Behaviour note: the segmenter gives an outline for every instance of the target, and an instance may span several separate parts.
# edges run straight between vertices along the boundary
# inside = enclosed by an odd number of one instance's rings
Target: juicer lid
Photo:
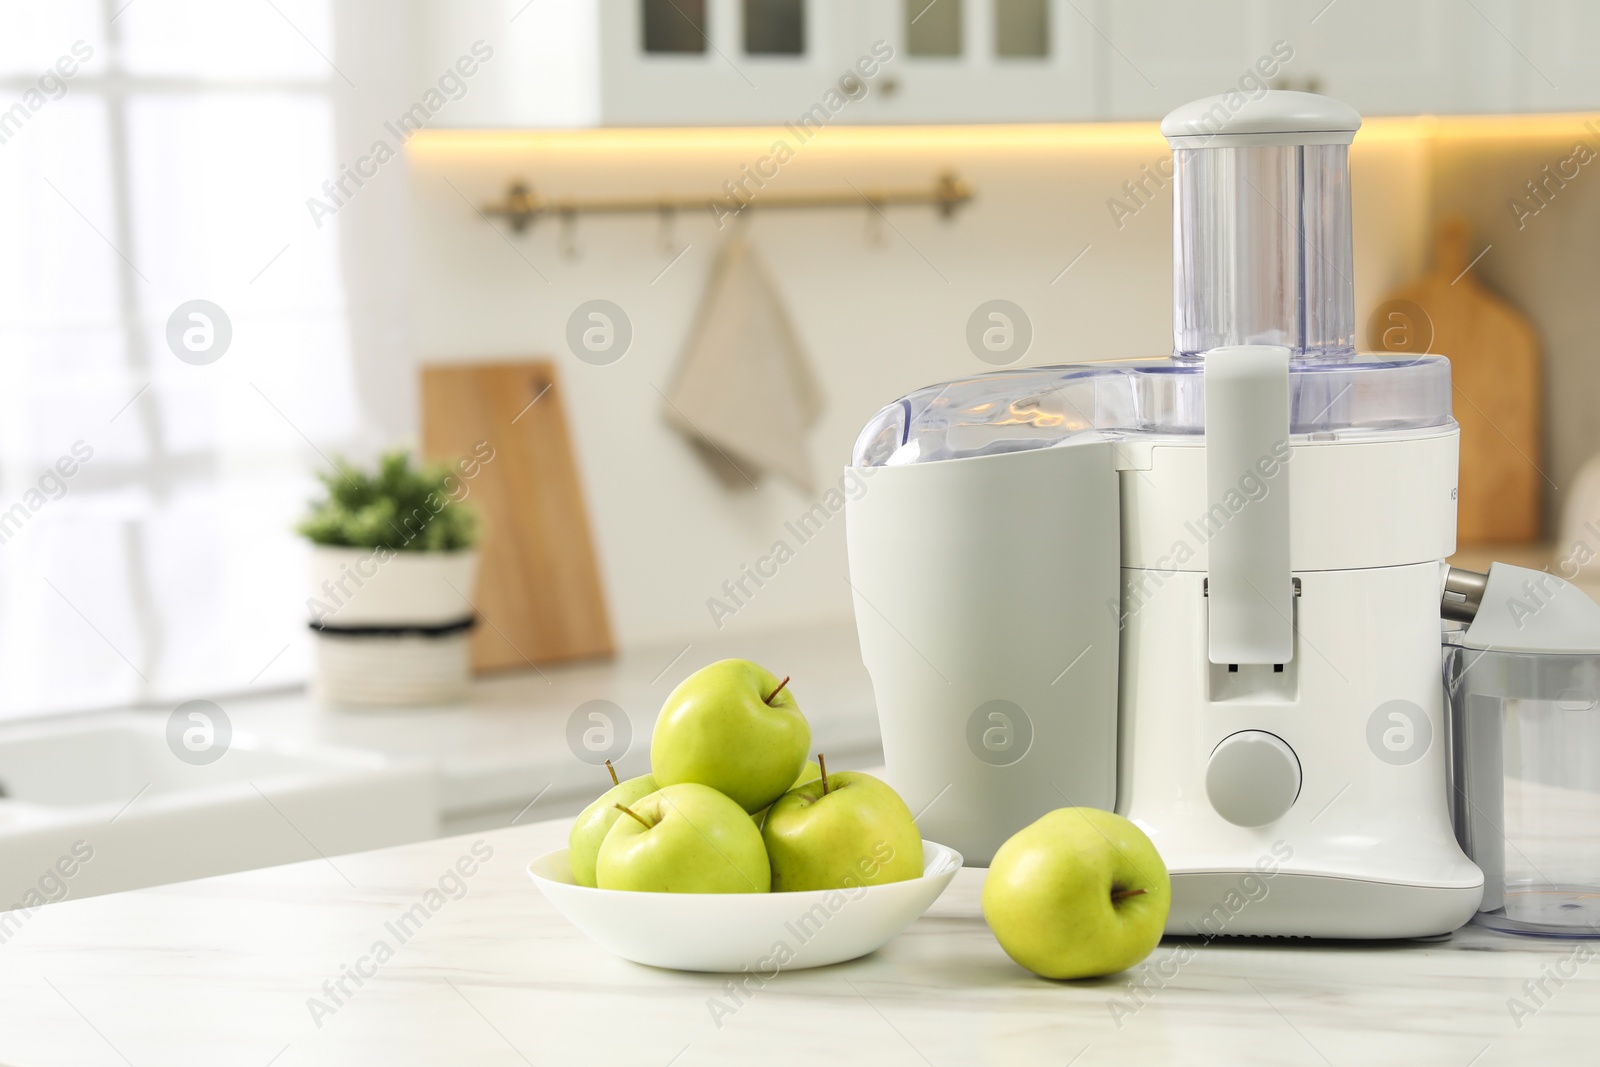
[[[1187,103],[1170,112],[1161,122],[1161,131],[1173,148],[1234,148],[1285,145],[1349,145],[1362,122],[1358,111],[1337,100],[1315,94],[1284,90],[1264,90],[1252,95],[1236,90]]]
[[[853,467],[895,466],[1023,451],[1102,439],[1103,435],[1197,437],[1205,433],[1205,362],[1154,359],[1021,368],[924,387],[884,407],[865,425],[853,449]],[[1448,430],[1453,426],[1449,362],[1444,357],[1374,354],[1339,360],[1295,361],[1289,366],[1290,434],[1299,439],[1324,441],[1371,440]]]
[[[1452,641],[1470,649],[1488,652],[1600,656],[1600,607],[1580,588],[1548,572],[1495,562],[1490,567],[1481,602],[1473,621]]]

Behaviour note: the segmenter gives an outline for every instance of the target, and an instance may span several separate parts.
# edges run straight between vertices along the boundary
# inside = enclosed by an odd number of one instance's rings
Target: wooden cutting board
[[[609,655],[614,648],[602,586],[564,412],[563,395],[554,364],[546,359],[504,362],[424,366],[421,377],[422,449],[429,460],[453,463],[486,441],[495,453],[470,480],[467,501],[478,509],[482,525],[480,570],[473,599],[480,619],[471,644],[475,669],[527,668],[531,664]]]
[[[1436,235],[1434,267],[1420,279],[1391,293],[1369,320],[1367,344],[1371,350],[1442,354],[1451,359],[1454,415],[1461,429],[1458,507],[1458,542],[1464,544],[1533,542],[1539,538],[1542,524],[1541,365],[1535,328],[1521,313],[1480,284],[1470,266],[1477,253],[1464,218],[1448,217],[1440,221]]]

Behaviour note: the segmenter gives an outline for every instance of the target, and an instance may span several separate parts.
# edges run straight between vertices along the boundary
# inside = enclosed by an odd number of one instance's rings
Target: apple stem
[[[764,702],[770,706],[773,699],[786,687],[790,680],[790,676],[786,676],[773,691],[771,694],[764,698]]]
[[[829,792],[825,759],[825,755],[819,752],[818,757],[819,768],[823,792],[825,797]]]
[[[614,786],[619,784],[619,779],[610,759],[605,759],[604,764],[609,773]]]
[[[617,804],[613,806],[618,810],[630,816],[636,820],[648,830],[652,826],[640,816],[624,805]]]
[[[1147,893],[1147,889],[1139,888],[1116,891],[1111,894],[1111,902],[1116,903]]]

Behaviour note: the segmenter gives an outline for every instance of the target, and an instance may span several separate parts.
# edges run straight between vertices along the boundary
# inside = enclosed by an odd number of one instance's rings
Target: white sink
[[[0,910],[342,854],[425,839],[438,835],[437,777],[431,767],[337,747],[272,745],[248,734],[234,734],[223,755],[207,765],[194,765],[178,757],[168,745],[166,716],[128,713],[10,728],[0,733]],[[336,860],[329,861],[329,879],[343,879]],[[8,930],[0,917],[0,942]]]

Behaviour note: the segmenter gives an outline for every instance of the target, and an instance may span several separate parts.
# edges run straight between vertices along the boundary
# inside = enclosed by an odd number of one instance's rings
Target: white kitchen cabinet
[[[1290,55],[1275,78],[1274,87],[1315,91],[1338,97],[1366,115],[1477,114],[1591,110],[1600,106],[1600,65],[1593,60],[1593,44],[1600,39],[1600,5],[1593,0],[1299,0],[1100,0],[1096,11],[1107,40],[1108,118],[1148,119],[1193,98],[1233,88],[1255,62],[1281,41]]]
[[[599,13],[599,63],[602,124],[609,125],[677,125],[778,124],[794,121],[818,103],[837,105],[841,116],[859,101],[838,102],[861,94],[860,83],[870,96],[872,79],[862,79],[848,68],[859,57],[842,53],[843,21],[849,0],[604,0]],[[789,15],[798,13],[798,33],[783,33]],[[751,48],[787,45],[793,50],[762,53]]]
[[[1592,111],[1600,108],[1600,64],[1596,58],[1596,46],[1600,39],[1600,4],[1592,0],[1542,0],[1530,3],[1502,3],[1484,6],[1509,41],[1499,41],[1510,54],[1512,109],[1522,111]]]
[[[1149,120],[1189,100],[1234,88],[1264,69],[1275,87],[1318,91],[1339,97],[1369,115],[1574,111],[1600,108],[1600,66],[1592,58],[1592,43],[1600,39],[1600,4],[1593,0],[1039,0],[563,0],[559,3],[498,0],[483,6],[407,0],[418,13],[419,74],[430,83],[481,37],[496,53],[436,124],[497,127],[784,124],[827,110],[826,121],[838,124]]]
[[[479,37],[496,50],[461,98],[439,116],[439,124],[472,127],[614,126],[784,124],[826,107],[829,123],[885,123],[1086,120],[1102,115],[1105,101],[1097,98],[1100,39],[1070,0],[562,0],[560,4],[502,0],[483,7],[414,1],[418,15],[419,77],[430,83]],[[943,36],[955,39],[952,54],[928,54]]]
[[[1473,5],[1457,0],[1339,0],[1292,39],[1299,49],[1291,74],[1311,79],[1321,92],[1338,97],[1366,115],[1455,114],[1519,110],[1513,89],[1515,65],[1521,62],[1514,48],[1501,38],[1490,20],[1501,17],[1494,8],[1506,6],[1491,0],[1474,0]]]
[[[849,15],[843,21],[842,52],[855,56],[879,41],[889,42],[896,54],[883,82],[853,118],[863,122],[903,123],[1090,120],[1101,116],[1105,108],[1098,89],[1101,41],[1091,25],[1065,0],[847,0]]]
[[[1102,0],[1110,51],[1110,118],[1143,119],[1157,116],[1190,99],[1238,87],[1253,69],[1275,69],[1272,86],[1332,94],[1367,115],[1506,111],[1513,104],[1508,60],[1517,58],[1484,17],[1459,0],[1312,0],[1308,3],[1286,3],[1281,0],[1217,0],[1200,4],[1178,0]]]
[[[1070,120],[1095,118],[1096,40],[1091,27],[1075,18],[1068,0],[789,0],[803,15],[803,48],[795,55],[759,55],[748,49],[751,21],[778,0],[707,0],[700,5],[674,0],[635,0],[603,6],[600,27],[602,116],[605,124],[787,123],[825,103],[832,121],[843,123],[897,123]],[[702,50],[672,53],[648,51],[645,22],[655,8],[669,18],[704,12]]]
[[[1108,99],[1105,118],[1136,120],[1158,117],[1184,102],[1236,88],[1242,78],[1254,71],[1257,61],[1266,56],[1268,68],[1277,71],[1271,54],[1273,42],[1285,38],[1274,24],[1273,5],[1265,0],[1211,0],[1202,4],[1172,0],[1101,0],[1095,6],[1085,5],[1104,37]],[[1284,72],[1295,74],[1292,61]],[[1305,88],[1300,83],[1284,87]]]

